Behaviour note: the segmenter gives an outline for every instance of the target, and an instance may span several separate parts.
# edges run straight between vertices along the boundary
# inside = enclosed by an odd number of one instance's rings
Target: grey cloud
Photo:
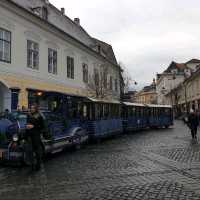
[[[77,17],[81,17],[81,23],[86,30],[93,36],[112,44],[118,60],[123,62],[129,70],[133,78],[137,80],[140,85],[149,84],[155,76],[156,72],[161,72],[169,65],[172,60],[179,62],[184,62],[192,58],[200,58],[200,49],[199,45],[200,31],[199,24],[200,14],[199,9],[200,5],[200,1],[196,0],[127,0],[87,0],[83,1],[77,0],[72,1],[70,0],[49,0],[58,7],[65,7],[67,15],[72,18]]]

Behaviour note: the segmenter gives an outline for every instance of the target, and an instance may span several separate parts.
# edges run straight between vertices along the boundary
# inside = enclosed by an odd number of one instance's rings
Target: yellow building
[[[143,90],[140,91],[135,94],[135,100],[137,103],[150,104],[156,104],[157,102],[157,94],[156,92],[155,79],[152,84],[149,86],[144,87]]]
[[[135,100],[137,103],[150,104],[156,104],[157,102],[157,95],[156,91],[142,91],[138,92],[135,96]]]

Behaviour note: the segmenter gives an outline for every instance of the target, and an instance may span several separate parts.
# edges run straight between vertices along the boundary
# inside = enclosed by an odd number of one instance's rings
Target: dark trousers
[[[34,164],[34,152],[35,154],[36,162],[36,166],[40,167],[42,158],[42,151],[41,140],[36,139],[36,142],[33,138],[32,143],[32,164]]]
[[[191,132],[192,138],[195,138],[197,134],[197,127],[191,127]]]
[[[41,164],[42,158],[42,151],[43,153],[41,142],[40,136],[35,135],[37,136],[32,136],[27,139],[27,142],[25,150],[26,153],[25,162],[29,165],[35,166],[39,168]]]

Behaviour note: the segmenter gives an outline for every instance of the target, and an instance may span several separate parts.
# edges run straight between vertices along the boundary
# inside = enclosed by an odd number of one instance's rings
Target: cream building
[[[172,90],[178,86],[178,85],[184,81],[187,76],[190,76],[191,72],[191,70],[186,64],[182,63],[180,63],[172,62],[166,70],[162,73],[157,75],[156,91],[158,96],[158,104],[167,104],[171,105],[172,103],[166,95]]]
[[[32,93],[42,94],[44,92],[57,92],[67,95],[90,96],[92,92],[88,90],[88,85],[89,77],[93,77],[95,71],[99,71],[101,66],[107,66],[108,69],[105,80],[109,91],[108,99],[120,99],[120,76],[121,70],[117,63],[114,53],[111,46],[105,43],[91,37],[81,26],[78,17],[73,21],[66,16],[64,8],[60,11],[46,0],[1,0],[0,3],[0,97],[0,111],[7,109],[16,109],[18,105],[28,107]]]
[[[155,79],[154,79],[152,84],[143,88],[143,89],[135,94],[135,102],[139,103],[148,104],[157,104],[157,99],[156,86]]]
[[[181,115],[182,113],[190,110],[191,108],[196,110],[200,110],[200,68],[195,72],[182,83],[180,84],[170,92],[166,95],[166,96],[168,100],[173,102],[173,105],[176,110],[177,115]]]

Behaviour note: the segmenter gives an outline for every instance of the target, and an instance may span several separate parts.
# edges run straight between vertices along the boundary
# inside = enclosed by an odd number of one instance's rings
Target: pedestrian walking
[[[31,154],[29,159],[33,170],[40,170],[41,166],[42,152],[43,152],[42,145],[41,137],[42,131],[44,127],[44,122],[43,118],[40,113],[38,109],[38,107],[36,104],[31,106],[30,114],[28,115],[27,122],[27,132],[31,147]],[[36,162],[35,164],[35,159],[36,157]],[[35,153],[35,156],[34,155]]]
[[[191,109],[188,117],[188,127],[189,127],[191,131],[191,135],[193,139],[197,139],[197,128],[199,124],[199,116],[197,115],[197,111],[196,113],[193,109]]]

